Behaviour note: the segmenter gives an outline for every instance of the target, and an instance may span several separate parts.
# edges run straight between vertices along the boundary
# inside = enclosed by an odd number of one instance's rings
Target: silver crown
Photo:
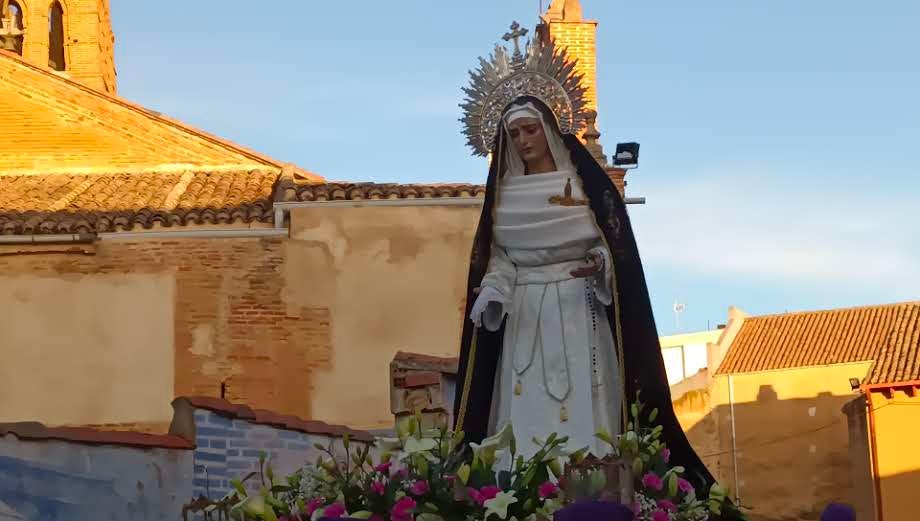
[[[528,41],[523,55],[518,40],[528,32],[515,21],[511,26],[511,31],[503,36],[504,41],[514,40],[514,51],[511,55],[503,45],[498,44],[489,59],[479,58],[480,68],[470,72],[470,86],[463,88],[466,98],[460,106],[463,111],[464,134],[475,155],[487,156],[495,146],[497,133],[500,127],[502,114],[510,103],[521,96],[532,96],[546,104],[556,117],[560,131],[565,134],[576,134],[585,127],[587,112],[585,95],[586,90],[582,83],[583,76],[575,71],[576,62],[569,59],[564,50],[554,48],[552,42],[545,42],[539,37]]]

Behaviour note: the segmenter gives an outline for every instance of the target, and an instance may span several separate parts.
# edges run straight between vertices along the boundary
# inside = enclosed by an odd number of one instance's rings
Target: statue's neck
[[[526,163],[527,168],[526,169],[525,175],[547,173],[556,171],[557,169],[555,162],[551,155],[548,154],[540,158]]]

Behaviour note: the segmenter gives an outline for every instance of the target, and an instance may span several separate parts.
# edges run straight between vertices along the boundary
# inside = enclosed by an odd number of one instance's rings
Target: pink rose
[[[667,499],[663,499],[656,502],[659,508],[668,512],[676,512],[677,508],[675,504],[671,501]]]
[[[382,481],[376,480],[371,483],[371,491],[376,494],[382,496],[385,494],[385,487]]]
[[[484,501],[495,498],[501,490],[498,486],[485,486],[479,489]]]
[[[408,477],[408,469],[404,468],[399,468],[392,472],[391,471],[391,476],[398,479],[404,479]]]
[[[422,496],[429,492],[430,488],[428,482],[425,480],[419,480],[421,481],[416,481],[411,485],[410,490],[411,493],[417,496]]]
[[[669,521],[669,518],[668,513],[662,510],[657,510],[653,513],[652,517],[652,521]]]
[[[323,517],[332,518],[340,518],[345,515],[346,511],[345,505],[337,502],[325,508],[323,513]]]
[[[553,483],[548,481],[539,486],[538,490],[539,498],[544,499],[554,496],[558,490],[557,485]]]
[[[642,483],[646,488],[651,489],[657,491],[661,491],[663,488],[663,482],[661,478],[653,473],[649,472],[642,477]]]
[[[306,506],[306,510],[309,517],[311,515],[324,504],[324,499],[320,498],[314,498],[309,500]]]
[[[400,499],[393,507],[390,515],[391,521],[412,521],[412,512],[418,504],[410,497],[407,496]]]
[[[392,462],[386,462],[378,465],[373,468],[377,472],[383,473],[387,473],[392,465]]]
[[[662,448],[661,455],[665,464],[669,463],[671,453],[670,449],[666,448]]]
[[[678,486],[679,490],[683,492],[688,494],[694,492],[694,489],[691,483],[687,480],[683,478],[678,478]]]
[[[499,492],[501,491],[499,487],[495,486],[485,486],[478,490],[469,487],[467,490],[470,497],[478,506],[483,506],[485,502],[496,497]]]

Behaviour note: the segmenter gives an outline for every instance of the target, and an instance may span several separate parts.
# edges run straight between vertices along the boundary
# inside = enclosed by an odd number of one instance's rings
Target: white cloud
[[[649,195],[649,206],[630,210],[643,258],[647,264],[692,273],[751,279],[810,288],[831,287],[881,291],[920,299],[920,212],[911,201],[894,196],[887,200],[868,202],[863,191],[829,193],[825,190],[797,186],[784,193],[774,186],[764,187],[765,181],[752,179],[739,183],[736,178],[728,183],[701,182],[661,185]]]

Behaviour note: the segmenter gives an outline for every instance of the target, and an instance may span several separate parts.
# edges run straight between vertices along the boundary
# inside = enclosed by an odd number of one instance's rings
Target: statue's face
[[[526,164],[531,165],[538,163],[545,159],[551,159],[551,154],[541,120],[536,118],[519,118],[508,124],[508,130],[510,138],[520,156]]]

